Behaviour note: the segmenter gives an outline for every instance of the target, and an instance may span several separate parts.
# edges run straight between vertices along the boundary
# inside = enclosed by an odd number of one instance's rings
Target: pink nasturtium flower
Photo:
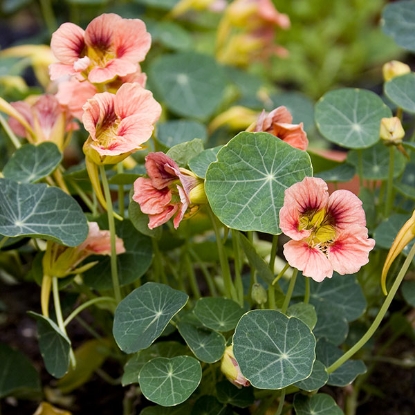
[[[61,106],[55,96],[50,94],[45,94],[27,101],[18,101],[10,104],[23,118],[31,128],[31,132],[14,117],[9,117],[9,126],[16,135],[27,138],[31,142],[39,143],[45,141],[52,141],[62,150],[66,143],[65,134],[78,128],[76,123],[75,123],[65,107]]]
[[[136,72],[138,68],[138,63],[143,61],[151,45],[151,36],[146,30],[144,22],[139,19],[125,19],[113,13],[103,14],[92,20],[85,30],[72,23],[65,23],[52,35],[51,44],[52,51],[59,62],[50,65],[50,75],[52,80],[69,75],[76,75],[81,79],[87,79],[92,83],[102,83],[110,81],[117,76],[125,76]]]
[[[253,128],[254,131],[259,132],[261,131],[270,133],[292,146],[301,150],[306,150],[308,146],[308,141],[307,136],[303,128],[303,123],[297,124],[292,124],[292,116],[285,106],[281,106],[268,113],[264,111],[262,112]]]
[[[338,190],[329,195],[327,185],[322,179],[306,177],[303,181],[295,184],[285,191],[284,204],[280,211],[280,227],[283,232],[292,239],[284,245],[284,255],[290,265],[302,271],[304,275],[320,282],[326,278],[331,278],[334,270],[342,275],[355,273],[368,262],[368,255],[375,245],[375,241],[369,238],[364,211],[360,199],[352,193],[346,190]]]
[[[165,223],[173,217],[174,217],[173,223],[176,230],[186,214],[189,217],[197,211],[199,205],[206,202],[206,197],[204,191],[204,182],[187,169],[181,168],[170,158],[162,152],[156,152],[147,155],[145,165],[149,178],[138,178],[134,183],[134,193],[132,199],[140,205],[141,211],[149,216],[149,222],[148,227],[152,229]]]
[[[96,164],[115,164],[121,161],[134,152],[140,149],[144,143],[151,137],[155,123],[161,115],[161,106],[153,97],[152,93],[137,83],[124,83],[115,94],[105,92],[94,95],[83,107],[84,113],[82,118],[84,126],[90,135],[83,147],[84,153]]]

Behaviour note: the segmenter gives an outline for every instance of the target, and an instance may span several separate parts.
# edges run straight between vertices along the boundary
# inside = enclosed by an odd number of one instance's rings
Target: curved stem
[[[121,293],[118,275],[117,261],[116,244],[116,238],[115,221],[112,206],[112,201],[108,182],[104,166],[100,165],[100,171],[103,188],[107,206],[108,220],[110,234],[111,250],[111,256],[110,260],[111,266],[111,274],[115,300],[117,301],[117,303],[121,301]]]
[[[8,240],[9,238],[8,236],[4,236],[0,241],[0,251],[1,249]]]
[[[115,303],[114,299],[110,297],[98,297],[90,300],[78,307],[67,317],[63,323],[65,327],[81,312],[88,307],[94,304],[101,302],[111,302]]]
[[[284,387],[281,391],[281,394],[279,400],[279,404],[276,412],[275,415],[281,415],[282,413],[283,407],[285,402],[285,398],[286,390]]]
[[[375,332],[379,326],[389,307],[408,269],[411,264],[412,260],[415,255],[415,243],[411,249],[404,263],[385,300],[377,315],[372,324],[367,331],[358,342],[343,355],[331,365],[327,369],[327,373],[332,373],[362,348]]]
[[[4,129],[6,133],[9,137],[12,143],[16,149],[19,149],[21,147],[21,143],[20,142],[7,123],[4,118],[0,113],[0,123]]]
[[[295,286],[296,280],[298,274],[298,270],[294,267],[293,272],[293,273],[291,277],[288,289],[282,307],[281,312],[285,314],[288,308],[292,295]]]

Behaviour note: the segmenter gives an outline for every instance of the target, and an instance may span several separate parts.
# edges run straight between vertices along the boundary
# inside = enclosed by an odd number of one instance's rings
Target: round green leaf
[[[409,280],[405,281],[403,281],[401,288],[402,293],[403,297],[408,304],[413,307],[415,307],[415,281]]]
[[[163,406],[172,406],[177,405],[187,400],[201,382],[202,372],[200,364],[195,358],[188,356],[178,356],[171,358],[156,358],[144,365],[140,372],[139,381],[142,393],[149,400]]]
[[[204,395],[198,398],[193,407],[190,415],[233,415],[231,408],[227,407],[220,403],[216,397],[209,395]]]
[[[225,332],[233,330],[244,313],[243,309],[239,305],[239,304],[230,299],[218,297],[205,297],[198,300],[193,311],[196,316],[204,326],[216,331]]]
[[[206,177],[206,173],[208,168],[211,163],[217,161],[217,154],[222,147],[223,146],[217,146],[219,147],[210,148],[203,151],[189,161],[189,167],[192,171],[194,173],[199,177],[204,179]]]
[[[11,348],[7,344],[0,343],[0,399],[11,395],[17,397],[28,397],[32,395],[37,395],[41,393],[40,379],[39,375],[34,367],[28,357],[19,351]]]
[[[152,40],[154,43],[159,42],[163,45],[171,49],[176,50],[186,50],[191,48],[192,44],[192,38],[188,32],[181,26],[176,23],[169,21],[161,21],[156,24],[153,28],[152,33]]]
[[[140,278],[147,270],[151,264],[153,258],[153,254],[151,238],[138,232],[128,219],[116,223],[116,232],[117,236],[123,239],[126,252],[117,256],[117,260],[118,274],[120,285],[124,286],[133,282]],[[99,256],[95,255],[88,258],[88,262],[98,261],[98,263],[84,273],[84,280],[85,284],[96,289],[103,290],[112,288],[111,265],[111,260],[110,256]]]
[[[351,180],[355,176],[356,172],[356,168],[352,165],[348,163],[342,163],[342,164],[332,169],[323,171],[314,175],[314,176],[322,179],[327,182],[347,182]]]
[[[121,350],[127,353],[132,353],[148,347],[160,336],[167,325],[176,313],[182,309],[188,300],[188,296],[184,293],[162,284],[149,282],[133,291],[121,301],[115,311],[113,327],[113,331],[114,337]]]
[[[5,166],[3,172],[4,177],[23,183],[34,183],[51,174],[60,163],[62,159],[62,154],[54,143],[50,142],[44,142],[36,146],[31,144],[27,144],[16,150]]]
[[[213,58],[207,55],[191,52],[184,52],[172,55],[164,55],[160,57],[151,64],[148,73],[150,82],[154,87],[155,91],[171,112],[181,116],[205,119],[211,116],[223,99],[226,83],[224,74],[222,69]]]
[[[40,351],[47,370],[50,374],[56,378],[60,378],[68,372],[69,368],[69,355],[71,344],[68,338],[52,320],[34,312],[30,312],[28,313],[37,320],[37,326]]]
[[[294,148],[268,133],[258,133],[242,132],[236,136],[218,152],[216,162],[210,164],[206,174],[205,189],[209,202],[216,216],[228,227],[244,231],[260,231],[273,234],[280,234],[279,221],[279,211],[283,204],[285,189],[307,176],[312,176],[312,168],[309,156],[306,152]]]
[[[287,310],[287,315],[291,317],[295,317],[301,320],[312,330],[316,324],[317,320],[317,315],[314,307],[312,304],[308,304],[301,302],[291,305]]]
[[[320,361],[316,360],[314,363],[313,368],[311,375],[307,378],[301,381],[295,383],[295,386],[303,390],[310,392],[319,389],[327,383],[329,376],[324,365]]]
[[[395,189],[400,193],[406,197],[411,198],[409,199],[415,200],[415,163],[411,162],[406,165],[406,166],[400,182],[394,184]]]
[[[207,363],[213,363],[222,358],[226,345],[226,341],[223,335],[214,331],[208,330],[204,328],[200,328],[185,322],[179,322],[178,329],[181,335],[184,339],[189,347],[197,358],[201,361]]]
[[[371,147],[361,151],[362,163],[362,175],[364,179],[375,180],[384,180],[388,178],[390,159],[390,149],[381,142]],[[398,176],[403,172],[406,163],[405,158],[400,152],[395,151],[394,164],[394,177]],[[359,161],[359,151],[350,151],[347,159],[349,163],[353,165],[358,169]]]
[[[317,126],[322,135],[330,141],[343,147],[350,148],[366,148],[376,143],[379,139],[380,122],[382,118],[388,117],[392,116],[391,111],[383,102],[381,98],[371,91],[358,89],[345,88],[326,93],[317,103],[315,109],[315,118]]]
[[[202,139],[196,138],[191,141],[186,142],[178,144],[168,150],[166,154],[175,161],[178,165],[182,166],[186,166],[190,160],[200,154],[204,149]]]
[[[384,88],[385,95],[395,104],[407,112],[411,113],[415,113],[415,73],[409,73],[404,75],[395,77],[389,81],[385,83]]]
[[[311,374],[315,358],[315,339],[308,326],[300,320],[294,317],[289,318],[276,310],[254,310],[245,314],[237,325],[233,339],[233,351],[242,373],[251,383],[255,387],[262,389],[280,389],[306,378]]]
[[[387,4],[383,10],[382,17],[382,28],[384,33],[392,37],[398,45],[410,51],[415,52],[415,3],[412,1],[400,1]]]
[[[6,179],[0,179],[0,234],[13,237],[20,236],[28,236],[49,239],[67,246],[78,246],[86,239],[88,232],[87,220],[78,203],[70,196],[57,187],[49,187],[45,184],[31,184],[19,183]]]
[[[389,218],[385,219],[374,231],[374,238],[376,241],[376,245],[382,248],[386,249],[390,249],[395,238],[399,231],[405,223],[410,217],[410,215],[400,214],[392,214]],[[402,252],[406,255],[408,254],[415,241],[413,240],[404,248]]]
[[[255,400],[254,391],[252,387],[247,387],[239,388],[235,386],[227,380],[216,383],[216,388],[217,398],[220,403],[232,405],[241,408],[245,408],[253,404]]]
[[[207,138],[207,132],[206,128],[203,124],[196,121],[186,120],[171,120],[157,125],[157,140],[164,145],[169,148],[181,143],[187,142],[197,138],[204,140]]]
[[[339,408],[334,400],[330,395],[320,393],[310,396],[299,394],[295,395],[293,404],[297,415],[343,415],[343,411]]]

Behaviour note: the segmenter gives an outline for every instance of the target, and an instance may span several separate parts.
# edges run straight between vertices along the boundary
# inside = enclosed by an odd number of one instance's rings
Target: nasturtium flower
[[[84,113],[82,118],[84,126],[90,135],[83,147],[84,153],[96,164],[115,164],[121,161],[134,152],[140,149],[145,142],[151,137],[155,123],[161,115],[161,106],[153,97],[152,93],[137,83],[124,83],[115,94],[105,92],[94,95],[83,107]]]
[[[310,277],[319,282],[326,278],[331,278],[334,270],[341,275],[355,273],[368,262],[368,255],[375,245],[375,241],[368,237],[365,215],[360,199],[352,193],[346,190],[338,190],[329,195],[327,185],[322,179],[307,177],[302,181],[295,184],[285,191],[284,204],[280,211],[280,227],[283,232],[292,239],[284,245],[284,256],[290,265],[302,271],[304,276]]]
[[[235,358],[233,351],[233,345],[229,345],[231,346],[226,347],[224,354],[221,361],[221,370],[222,372],[230,382],[239,388],[244,387],[250,386],[250,382],[244,377],[241,371],[238,363]]]
[[[148,178],[139,177],[134,183],[134,193],[132,199],[140,205],[141,211],[149,216],[148,228],[153,229],[167,222],[174,217],[173,223],[176,230],[183,218],[191,216],[198,211],[199,205],[206,203],[206,198],[203,181],[190,171],[179,167],[176,162],[162,152],[155,152],[147,155],[145,164],[148,176]]]
[[[59,62],[50,65],[50,74],[52,81],[67,75],[76,75],[81,79],[87,79],[93,83],[105,83],[112,80],[117,76],[125,76],[137,71],[138,63],[143,61],[151,45],[151,36],[146,30],[145,23],[139,19],[125,19],[113,13],[107,13],[99,16],[92,20],[85,30],[72,23],[63,23],[56,32],[52,35],[51,44],[52,51]]]
[[[308,146],[308,140],[307,135],[303,128],[303,123],[297,124],[292,124],[293,117],[285,106],[281,106],[267,113],[264,110],[258,118],[256,124],[253,128],[254,131],[259,132],[268,132],[294,147],[302,150],[306,150]]]
[[[410,66],[402,62],[394,60],[391,61],[386,63],[382,66],[383,77],[386,82],[396,77],[412,72]]]

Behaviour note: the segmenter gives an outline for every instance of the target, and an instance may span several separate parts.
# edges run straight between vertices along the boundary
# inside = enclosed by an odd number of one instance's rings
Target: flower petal
[[[327,258],[319,249],[310,247],[306,241],[297,241],[291,240],[284,245],[284,255],[290,266],[294,267],[303,272],[304,276],[310,277],[315,281],[320,282],[326,278],[331,278],[333,273],[333,267]]]
[[[53,34],[51,40],[51,49],[56,58],[63,64],[72,64],[81,57],[83,57],[83,53],[85,49],[84,30],[78,26],[72,23],[63,23]]]
[[[155,152],[147,155],[146,158],[145,166],[148,174],[154,187],[158,189],[161,189],[171,184],[178,179],[179,166],[169,157],[165,154],[161,152]]]
[[[171,191],[167,188],[161,190],[154,187],[152,183],[151,179],[145,178],[138,178],[134,183],[134,193],[132,199],[139,204],[142,212],[146,214],[159,214],[163,212],[170,203],[172,196]]]

